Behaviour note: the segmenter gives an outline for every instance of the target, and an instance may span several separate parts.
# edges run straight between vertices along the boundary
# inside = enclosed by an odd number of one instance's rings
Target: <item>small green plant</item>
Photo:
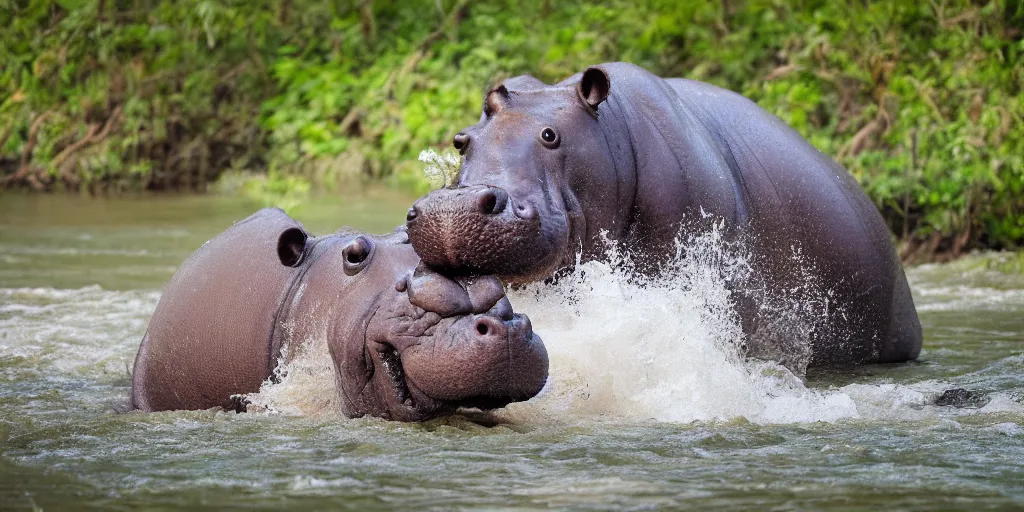
[[[423,172],[433,188],[437,188],[450,187],[456,183],[461,165],[461,156],[456,152],[450,150],[438,153],[432,149],[428,149],[420,152],[418,160],[425,164]]]

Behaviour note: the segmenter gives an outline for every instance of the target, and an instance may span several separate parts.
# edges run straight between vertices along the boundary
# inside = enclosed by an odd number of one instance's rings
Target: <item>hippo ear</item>
[[[281,263],[286,266],[295,267],[301,262],[308,236],[302,229],[293,227],[283,231],[279,237],[277,250]]]
[[[499,84],[498,86],[489,91],[485,97],[484,107],[483,108],[484,116],[488,117],[498,112],[506,106],[508,102],[510,94],[504,84]]]
[[[592,110],[597,111],[598,105],[605,101],[608,96],[610,89],[610,80],[605,71],[597,67],[592,67],[584,71],[577,88],[578,95],[583,102],[589,106]]]

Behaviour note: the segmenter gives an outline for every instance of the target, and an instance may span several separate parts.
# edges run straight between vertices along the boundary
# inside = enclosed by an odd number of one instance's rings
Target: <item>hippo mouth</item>
[[[395,392],[397,401],[408,407],[414,407],[413,397],[408,385],[402,363],[400,353],[394,347],[385,344],[383,349],[379,351],[379,355],[382,367]]]
[[[490,313],[443,318],[436,322],[419,323],[418,327],[426,330],[414,341],[404,336],[396,337],[377,343],[374,349],[379,374],[377,378],[384,401],[392,404],[390,416],[395,419],[418,421],[455,412],[459,408],[497,409],[516,401],[528,400],[538,393],[547,381],[548,359],[543,343],[533,332],[529,319],[523,315],[509,313],[505,318]]]
[[[409,380],[400,350],[389,342],[377,342],[373,350],[376,370],[374,371],[378,397],[388,410],[383,416],[400,421],[421,421],[454,412],[457,406],[430,397],[418,389]]]

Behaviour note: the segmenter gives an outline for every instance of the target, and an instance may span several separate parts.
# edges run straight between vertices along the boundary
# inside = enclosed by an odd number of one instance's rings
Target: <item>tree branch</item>
[[[20,165],[25,168],[36,144],[38,131],[41,127],[43,121],[53,113],[53,109],[46,111],[35,119],[30,127],[27,143],[23,150]]]
[[[99,124],[91,124],[88,133],[81,139],[75,143],[65,148],[51,162],[52,167],[59,167],[69,156],[92,142],[101,140],[107,136],[112,126],[120,116],[123,107],[119,105],[114,110],[103,126],[101,131]]]

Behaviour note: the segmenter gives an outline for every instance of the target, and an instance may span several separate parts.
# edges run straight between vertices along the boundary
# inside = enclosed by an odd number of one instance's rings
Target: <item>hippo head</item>
[[[368,415],[403,421],[416,421],[449,413],[460,407],[496,408],[531,398],[540,391],[547,379],[548,357],[541,340],[533,333],[528,317],[514,313],[499,280],[493,276],[450,278],[421,266],[403,230],[381,237],[347,231],[319,238],[309,238],[300,228],[290,228],[281,233],[277,247],[281,263],[303,272],[287,297],[282,321],[292,345],[317,337],[326,339],[333,362],[342,412],[350,417]]]
[[[577,251],[590,251],[590,241],[599,233],[588,231],[588,225],[607,230],[615,238],[624,222],[617,206],[632,198],[632,177],[617,177],[609,142],[598,124],[598,107],[608,97],[610,86],[608,74],[596,67],[551,87],[527,75],[507,80],[486,94],[481,121],[455,135],[454,145],[464,157],[457,185],[435,191],[417,201],[408,213],[407,226],[411,242],[426,264],[439,269],[496,274],[511,282],[526,282],[544,278],[574,261]]]

